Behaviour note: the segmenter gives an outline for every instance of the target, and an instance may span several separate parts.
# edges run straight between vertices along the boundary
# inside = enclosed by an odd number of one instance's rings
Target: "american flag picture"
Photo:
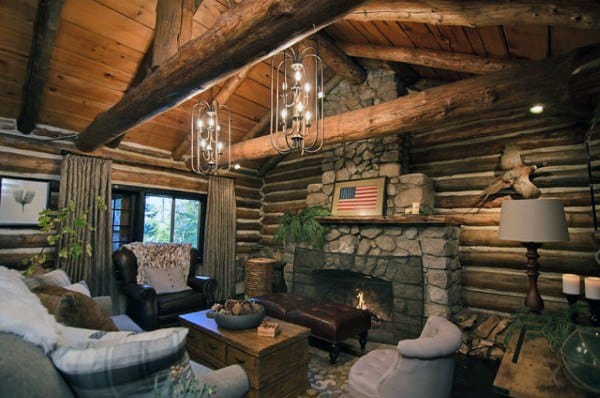
[[[350,187],[341,188],[340,191],[337,206],[338,210],[376,209],[377,201],[377,188],[374,184],[370,186]]]
[[[370,179],[347,181],[337,183],[334,192],[332,211],[332,215],[354,215],[358,216],[377,215],[382,215],[383,207],[383,192],[385,185],[385,178],[374,178]]]

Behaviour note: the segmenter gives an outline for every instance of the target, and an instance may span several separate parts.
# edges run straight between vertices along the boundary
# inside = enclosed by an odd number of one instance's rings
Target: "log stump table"
[[[264,295],[272,292],[272,285],[274,268],[277,263],[276,260],[268,258],[248,258],[245,263],[245,294],[249,297]]]

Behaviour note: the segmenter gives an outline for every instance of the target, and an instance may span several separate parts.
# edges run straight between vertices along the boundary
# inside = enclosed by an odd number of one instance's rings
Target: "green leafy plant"
[[[154,394],[155,398],[205,398],[215,394],[216,390],[215,387],[206,383],[201,387],[192,373],[189,369],[182,366],[174,365],[171,370],[164,384],[160,386],[158,378],[155,378]]]
[[[557,352],[570,334],[576,329],[576,325],[571,321],[573,314],[577,309],[572,306],[567,309],[556,312],[546,310],[539,314],[531,311],[528,307],[522,307],[517,309],[512,317],[512,321],[505,339],[505,346],[507,346],[511,338],[514,331],[520,328],[526,327],[529,338],[543,336],[548,340],[549,346],[552,351]]]
[[[329,230],[318,222],[315,218],[328,216],[331,214],[328,208],[321,206],[304,207],[295,213],[289,212],[284,214],[274,235],[274,243],[279,245],[293,242],[304,243],[313,248],[322,249],[326,241],[326,236]]]
[[[84,245],[81,232],[95,230],[95,226],[91,225],[88,219],[88,210],[84,210],[78,213],[74,201],[70,200],[65,207],[56,210],[50,209],[43,210],[39,213],[38,222],[41,232],[46,233],[46,240],[50,246],[54,246],[62,237],[66,238],[64,248],[63,246],[56,255],[60,258],[78,258],[84,253],[88,256],[92,256],[92,247],[89,243]],[[30,265],[24,272],[25,277],[33,274],[37,266],[42,266],[47,260],[47,256],[44,252],[47,247],[42,247],[39,253],[28,259],[23,260],[23,265]],[[102,211],[106,211],[108,207],[101,197],[97,197],[97,202],[98,206]]]

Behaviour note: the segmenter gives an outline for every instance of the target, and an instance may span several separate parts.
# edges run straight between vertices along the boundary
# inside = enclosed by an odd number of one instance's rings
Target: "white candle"
[[[412,208],[419,208],[420,206],[420,202],[412,202]]]
[[[562,291],[564,294],[575,295],[580,295],[580,276],[573,274],[562,274]]]
[[[407,214],[407,215],[412,213],[412,209],[408,207],[406,208],[405,209],[405,214]]]
[[[585,296],[587,299],[600,300],[600,277],[584,277],[585,292]]]

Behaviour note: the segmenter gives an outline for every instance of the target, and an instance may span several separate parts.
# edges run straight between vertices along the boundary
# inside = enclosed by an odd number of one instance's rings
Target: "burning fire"
[[[358,290],[358,293],[356,297],[358,301],[356,308],[364,310],[367,310],[368,308],[364,299],[364,294],[362,291]]]

